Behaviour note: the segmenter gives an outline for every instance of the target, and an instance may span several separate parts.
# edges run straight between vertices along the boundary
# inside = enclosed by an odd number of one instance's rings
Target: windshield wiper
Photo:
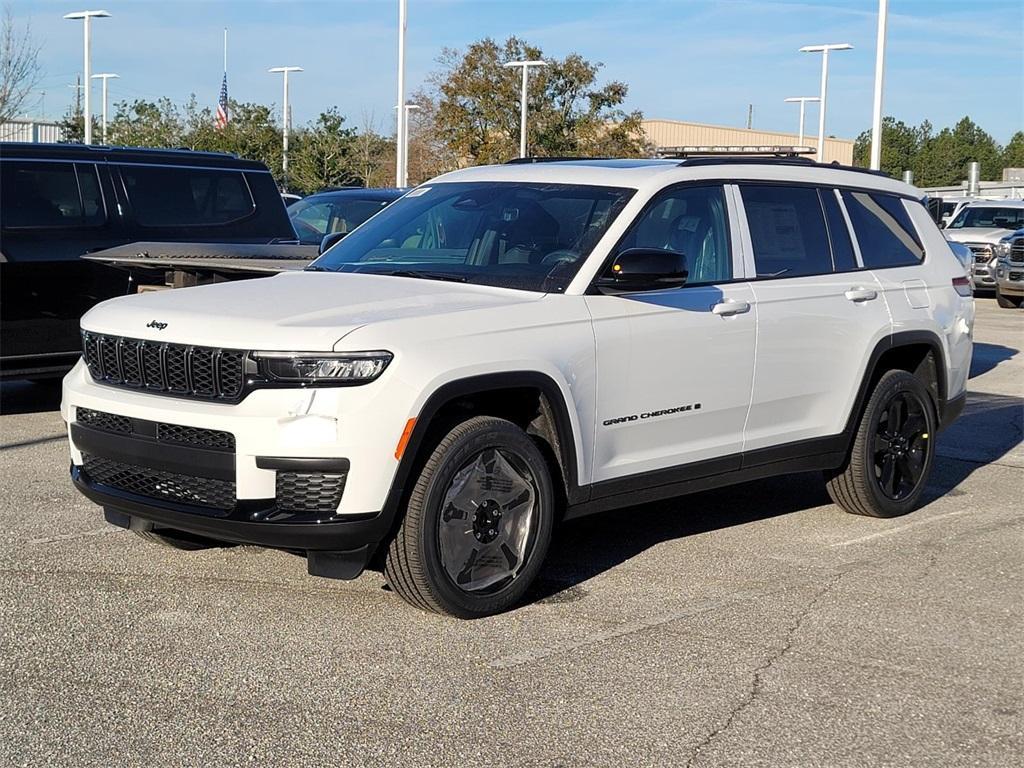
[[[322,272],[335,271],[325,267],[311,264],[304,268],[304,271]]]
[[[421,270],[413,270],[403,269],[401,270],[376,270],[365,273],[368,274],[381,274],[385,275],[416,278],[464,283],[469,281],[466,277],[449,273]]]

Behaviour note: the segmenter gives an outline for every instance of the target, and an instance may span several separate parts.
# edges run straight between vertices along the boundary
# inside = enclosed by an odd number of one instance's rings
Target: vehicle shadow
[[[975,378],[989,372],[1000,364],[1013,358],[1018,354],[1019,350],[1001,345],[974,341],[973,346],[973,353],[969,378]]]
[[[10,415],[42,412],[59,410],[61,398],[61,385],[62,379],[58,377],[34,382],[15,380],[0,383],[0,415]]]
[[[569,602],[582,597],[580,584],[637,556],[660,543],[765,520],[831,503],[820,473],[811,472],[766,479],[568,521],[557,528],[545,566],[525,599],[530,602]],[[973,472],[1001,458],[1021,442],[1024,398],[982,393],[969,393],[968,404],[960,418],[939,436],[939,443],[930,481],[922,499],[924,505],[944,496],[963,493],[957,489]],[[870,526],[873,520],[865,519],[865,525]]]

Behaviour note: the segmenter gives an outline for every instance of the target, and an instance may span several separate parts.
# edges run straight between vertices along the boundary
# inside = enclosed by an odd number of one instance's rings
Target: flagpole
[[[228,50],[228,30],[225,26],[224,31],[223,49],[224,69],[225,76],[227,71],[228,66],[227,62]]]

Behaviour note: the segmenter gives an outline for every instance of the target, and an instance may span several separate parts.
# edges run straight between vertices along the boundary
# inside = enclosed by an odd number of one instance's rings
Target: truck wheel
[[[414,607],[462,618],[477,618],[500,613],[517,604],[536,576],[547,553],[554,519],[554,495],[548,467],[543,455],[527,434],[511,422],[494,417],[473,417],[455,426],[429,456],[414,485],[401,526],[389,546],[385,562],[385,576],[392,589]]]
[[[997,305],[1002,308],[1021,308],[1024,297],[1020,296],[1007,296],[1001,293],[997,286],[995,297],[996,296]]]
[[[911,511],[916,505],[927,483],[933,461],[935,417],[928,393],[920,379],[907,372],[895,369],[884,374],[877,384],[862,415],[854,441],[845,464],[827,478],[828,493],[835,503],[850,513],[878,517],[895,517]]]

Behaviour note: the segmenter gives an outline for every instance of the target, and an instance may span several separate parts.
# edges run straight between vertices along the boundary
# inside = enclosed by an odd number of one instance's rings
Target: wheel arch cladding
[[[566,400],[557,383],[549,375],[536,371],[518,371],[473,376],[445,383],[429,396],[420,411],[397,470],[385,504],[385,513],[397,520],[405,496],[415,480],[416,472],[436,445],[455,424],[476,415],[487,415],[506,419],[518,425],[538,442],[550,465],[552,477],[564,503],[575,503],[581,500],[582,491],[579,486],[576,441]]]

